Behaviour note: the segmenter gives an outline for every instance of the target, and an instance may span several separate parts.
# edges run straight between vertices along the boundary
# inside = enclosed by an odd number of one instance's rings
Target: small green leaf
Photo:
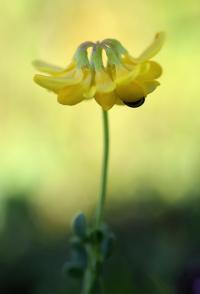
[[[82,213],[81,213],[77,215],[74,220],[72,225],[74,233],[80,238],[83,239],[86,237],[87,225],[86,219],[84,214]]]

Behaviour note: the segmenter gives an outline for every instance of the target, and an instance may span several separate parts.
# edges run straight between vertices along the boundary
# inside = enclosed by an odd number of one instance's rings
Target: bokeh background
[[[85,102],[73,107],[65,107],[56,103],[56,97],[33,83],[32,78],[35,72],[31,64],[34,59],[42,59],[61,66],[68,64],[78,44],[86,40],[99,40],[109,37],[118,38],[133,55],[137,56],[152,40],[157,31],[167,31],[167,40],[165,46],[155,59],[162,64],[164,71],[159,89],[150,95],[143,107],[136,109],[115,106],[110,112],[111,148],[107,210],[107,220],[117,237],[116,251],[106,267],[106,293],[191,293],[200,294],[200,239],[199,235],[200,215],[200,156],[199,152],[200,138],[200,89],[199,85],[200,67],[200,6],[198,0],[149,0],[100,0],[59,0],[55,1],[23,0],[1,1],[0,36],[1,41],[0,92],[0,270],[0,292],[28,294],[79,293],[80,283],[63,276],[61,272],[62,265],[68,259],[70,224],[73,215],[81,210],[91,217],[97,200],[101,164],[102,136],[101,109],[94,101]]]

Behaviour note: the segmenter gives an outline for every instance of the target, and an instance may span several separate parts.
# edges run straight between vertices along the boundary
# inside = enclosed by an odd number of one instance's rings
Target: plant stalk
[[[101,176],[100,189],[97,207],[96,209],[95,220],[95,228],[96,230],[100,229],[101,226],[103,221],[105,204],[107,188],[108,167],[109,155],[109,129],[108,112],[103,110],[102,109],[103,127],[103,152],[102,169]],[[87,268],[85,272],[83,283],[82,294],[93,294],[93,289],[95,282],[99,279],[96,268],[97,267],[98,259],[98,252],[94,249],[96,248],[89,248],[88,253],[88,263]]]

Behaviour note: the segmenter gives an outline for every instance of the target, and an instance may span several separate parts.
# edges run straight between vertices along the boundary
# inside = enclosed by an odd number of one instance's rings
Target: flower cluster
[[[126,105],[130,107],[138,107],[143,104],[147,95],[154,91],[160,83],[156,80],[160,77],[162,70],[159,64],[151,60],[160,50],[164,42],[165,34],[161,32],[156,35],[152,44],[137,58],[132,57],[129,53],[119,41],[115,39],[106,39],[101,42],[84,42],[79,46],[74,55],[70,64],[64,69],[46,63],[41,61],[35,61],[34,64],[37,69],[48,75],[43,75],[35,74],[34,81],[41,86],[57,94],[58,102],[65,105],[74,105],[84,100],[88,100],[94,98],[101,107],[106,111],[110,109],[114,105]]]

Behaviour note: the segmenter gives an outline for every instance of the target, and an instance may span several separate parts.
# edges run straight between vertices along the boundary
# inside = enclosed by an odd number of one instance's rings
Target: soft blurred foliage
[[[176,283],[189,289],[193,276],[200,277],[200,271],[197,259],[200,254],[198,247],[200,242],[198,231],[200,222],[199,201],[199,183],[200,161],[199,150],[200,138],[199,125],[200,89],[199,85],[200,67],[200,9],[199,0],[149,0],[100,0],[70,0],[44,1],[34,0],[17,0],[13,1],[1,1],[0,34],[1,43],[0,132],[0,241],[0,279],[6,281],[0,293],[12,293],[21,286],[21,293],[66,293],[66,288],[74,293],[77,285],[63,279],[60,274],[60,269],[67,256],[67,230],[72,216],[80,209],[91,215],[97,199],[101,160],[102,138],[100,107],[93,101],[82,103],[74,107],[67,107],[57,104],[55,96],[34,84],[31,78],[35,72],[30,62],[37,58],[63,66],[68,63],[77,45],[86,40],[99,40],[109,37],[118,38],[135,57],[150,43],[157,31],[163,30],[167,32],[167,41],[163,49],[156,59],[162,64],[164,71],[159,89],[148,97],[143,107],[136,109],[115,106],[110,112],[111,134],[111,152],[107,217],[118,237],[116,252],[106,271],[108,293],[122,293],[115,281],[123,286],[123,293],[172,293]],[[199,288],[197,282],[194,287]]]

